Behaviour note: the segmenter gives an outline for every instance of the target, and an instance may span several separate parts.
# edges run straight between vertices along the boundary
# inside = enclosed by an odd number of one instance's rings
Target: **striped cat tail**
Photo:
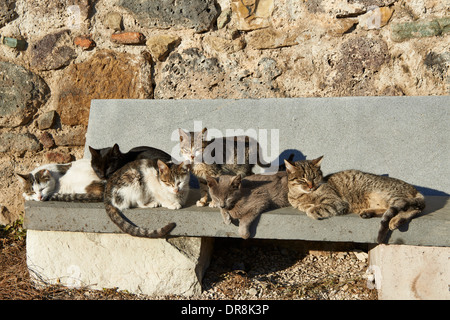
[[[121,210],[113,205],[107,201],[105,201],[105,208],[108,215],[113,222],[124,232],[133,236],[140,237],[155,238],[159,238],[164,237],[169,234],[176,225],[175,223],[170,223],[163,227],[158,229],[152,230],[136,226],[124,216]]]
[[[103,200],[103,195],[84,193],[64,194],[58,193],[54,193],[49,199],[49,201],[55,201],[76,202],[102,202]]]

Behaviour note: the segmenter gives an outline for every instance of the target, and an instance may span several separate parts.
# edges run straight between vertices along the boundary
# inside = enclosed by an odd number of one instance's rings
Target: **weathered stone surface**
[[[391,37],[393,41],[399,42],[413,38],[429,37],[449,33],[450,31],[450,17],[446,17],[448,18],[443,18],[431,20],[421,20],[410,22],[392,24],[391,29]]]
[[[389,60],[390,56],[387,44],[382,40],[363,37],[349,39],[340,46],[340,56],[336,62],[336,67],[337,73],[333,85],[338,91],[344,90],[346,94],[357,95],[367,95],[369,92],[373,92],[373,83],[374,79],[373,75],[381,69],[382,65],[386,64]]]
[[[140,0],[120,0],[118,5],[132,12],[143,27],[152,28],[168,28],[172,27],[189,29],[192,28],[199,32],[208,30],[216,18],[218,13],[215,5],[215,1],[209,0],[158,0],[154,1]]]
[[[76,56],[75,50],[71,46],[72,42],[69,35],[71,31],[67,30],[63,30],[55,33],[46,35],[30,45],[31,67],[40,70],[52,70],[61,68],[68,65]]]
[[[94,41],[92,40],[90,36],[79,36],[74,38],[74,44],[86,50],[92,49],[96,45]]]
[[[114,42],[122,44],[132,44],[132,45],[145,43],[144,42],[145,40],[145,36],[141,33],[137,32],[123,32],[119,33],[116,33],[111,35],[111,40]]]
[[[424,61],[425,66],[430,70],[437,74],[443,79],[449,69],[450,63],[450,52],[445,52],[441,54],[432,51],[432,52],[428,53],[425,58]]]
[[[156,35],[158,36],[153,36],[148,39],[146,43],[147,47],[148,47],[153,59],[161,61],[165,59],[171,50],[175,47],[179,45],[181,41],[180,37],[173,35]]]
[[[46,102],[50,95],[50,90],[43,79],[22,67],[8,62],[0,61],[0,127],[14,127],[28,123],[39,107]]]
[[[373,9],[362,15],[358,16],[359,26],[363,28],[368,30],[373,29],[378,29],[386,25],[389,21],[394,11],[393,8],[386,7],[377,8]]]
[[[0,4],[0,28],[4,27],[7,23],[17,18],[18,16],[16,12],[15,13],[16,0],[3,0]]]
[[[149,63],[143,56],[105,50],[103,51],[98,51],[92,58],[85,62],[78,64],[74,64],[68,67],[61,83],[58,101],[57,111],[60,116],[62,124],[71,125],[87,125],[88,121],[90,104],[91,99],[144,99],[152,97],[151,71],[151,67]]]
[[[209,238],[189,237],[181,237],[168,241],[164,239],[147,239],[130,236],[126,234],[93,233],[79,232],[54,232],[27,230],[27,260],[32,279],[42,285],[57,283],[74,288],[85,286],[95,289],[116,288],[138,294],[157,295],[174,295],[191,296],[201,293],[201,282],[205,271],[209,264],[213,240]],[[92,257],[95,257],[95,263],[92,263]]]
[[[180,53],[171,53],[165,62],[160,75],[161,79],[157,79],[155,90],[155,98],[160,99],[179,99],[183,98],[190,99],[201,97],[208,99],[222,98],[226,97],[231,98],[252,98],[277,97],[282,95],[277,85],[273,80],[279,75],[279,70],[275,71],[276,67],[276,61],[269,58],[265,58],[261,59],[260,64],[255,65],[253,70],[242,69],[238,69],[231,65],[224,66],[220,64],[216,58],[206,58],[204,54],[197,48],[189,48]]]
[[[39,117],[37,121],[38,127],[41,131],[42,130],[48,129],[52,127],[56,119],[57,115],[56,111],[52,110],[43,114]]]
[[[216,36],[206,36],[203,41],[205,45],[211,49],[216,52],[231,53],[237,52],[243,49],[246,45],[245,40],[241,37],[234,39],[227,39],[222,37]]]
[[[53,147],[54,145],[55,147],[55,143],[51,134],[47,132],[43,132],[39,137],[39,140],[41,144],[42,144],[44,148],[48,149]]]
[[[40,143],[34,135],[27,133],[23,134],[19,133],[6,132],[0,134],[0,152],[15,152],[34,151],[38,151],[40,148]]]
[[[362,4],[365,9],[376,6],[377,7],[383,7],[388,6],[392,4],[398,0],[349,0],[348,1],[350,4],[355,3]]]
[[[123,26],[123,19],[121,14],[117,12],[108,12],[105,17],[104,16],[103,22],[106,27],[115,31],[120,31],[124,29]]]
[[[418,246],[406,245],[393,245],[379,245],[373,248],[369,252],[369,259],[370,265],[368,269],[368,273],[372,273],[374,279],[374,283],[368,283],[378,290],[378,299],[383,300],[395,300],[399,299],[412,300],[450,300],[450,292],[448,289],[450,274],[449,261],[450,251],[449,247]]]
[[[292,46],[298,44],[297,37],[298,39],[299,34],[297,30],[288,29],[286,30],[278,30],[271,28],[264,28],[266,29],[257,30],[252,32],[248,34],[247,38],[247,42],[249,46],[257,49],[271,49],[283,47]]]
[[[259,0],[261,1],[253,0],[232,0],[231,5],[232,10],[235,15],[236,19],[237,27],[240,30],[253,30],[263,28],[270,26],[270,22],[269,18],[271,17],[274,7],[273,0]]]
[[[72,161],[73,159],[73,158],[70,154],[66,153],[58,152],[47,152],[45,155],[46,158],[48,162],[53,163],[67,163]]]
[[[54,140],[57,146],[83,146],[85,142],[85,138],[86,128],[82,127],[78,127],[68,131],[70,132],[56,134],[54,137]]]
[[[218,17],[216,23],[217,21],[217,28],[220,29],[221,29],[229,22],[231,18],[232,12],[231,8],[226,8],[228,9],[223,10],[219,16]]]
[[[328,31],[327,31],[330,35],[337,36],[341,36],[345,33],[349,31],[354,25],[358,23],[358,20],[355,18],[343,18],[341,19],[336,19],[333,23],[328,26]]]

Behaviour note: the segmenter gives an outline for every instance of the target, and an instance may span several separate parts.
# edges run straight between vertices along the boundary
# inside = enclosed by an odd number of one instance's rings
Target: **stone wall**
[[[398,1],[392,0],[258,0],[100,0],[7,0],[0,3],[0,135],[0,224],[10,223],[23,213],[23,202],[19,184],[13,173],[31,171],[37,164],[72,161],[82,156],[91,98],[186,99],[351,96],[380,95],[449,95],[450,37],[450,15],[445,1],[433,0]]]

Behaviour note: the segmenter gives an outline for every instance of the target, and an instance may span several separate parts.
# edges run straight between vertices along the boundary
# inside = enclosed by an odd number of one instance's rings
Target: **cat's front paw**
[[[222,209],[221,208],[221,212],[223,219],[224,224],[229,225],[230,225],[232,221],[231,218],[230,214]]]
[[[155,208],[160,206],[160,204],[158,202],[154,201],[149,203],[148,203],[143,207],[148,208]]]
[[[326,210],[319,206],[315,206],[307,210],[306,212],[308,216],[314,219],[319,220],[327,218],[331,216],[329,212]]]
[[[182,205],[178,203],[174,203],[176,204],[170,204],[166,206],[165,207],[169,209],[176,210],[181,209],[182,207]]]
[[[207,203],[201,200],[199,200],[196,202],[196,206],[200,207],[204,207],[206,204]]]
[[[209,204],[209,207],[214,208],[218,208],[219,207],[216,203],[216,202],[212,200]]]

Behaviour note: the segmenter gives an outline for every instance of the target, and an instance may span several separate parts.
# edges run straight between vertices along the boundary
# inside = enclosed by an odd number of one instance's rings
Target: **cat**
[[[104,202],[106,211],[111,220],[124,232],[134,236],[143,237],[164,237],[175,227],[175,223],[170,223],[160,229],[154,230],[150,230],[136,226],[128,220],[123,214],[124,209],[137,207],[140,208],[152,208],[160,206],[172,209],[180,209],[185,203],[187,199],[189,191],[189,172],[190,164],[186,163],[174,164],[171,163],[167,164],[160,160],[144,159],[140,159],[127,164],[114,173],[108,180],[106,186],[104,196]]]
[[[345,170],[322,177],[320,166],[323,156],[316,159],[299,161],[294,163],[285,160],[289,188],[288,199],[292,206],[306,212],[308,216],[314,219],[321,219],[349,213],[357,213],[363,218],[370,218],[376,216],[381,216],[381,224],[377,238],[377,243],[382,243],[385,239],[389,230],[393,230],[417,216],[425,207],[424,196],[417,191],[415,187],[401,180],[390,177],[377,175],[356,170]]]
[[[103,197],[104,181],[99,179],[90,166],[90,160],[86,159],[82,159],[65,164],[46,164],[35,169],[28,174],[23,174],[17,173],[17,178],[22,184],[24,190],[23,194],[24,200],[45,201],[102,201]]]
[[[271,163],[262,163],[260,160],[260,150],[258,142],[247,136],[241,136],[217,138],[207,141],[204,136],[208,128],[204,128],[201,132],[186,132],[179,128],[181,154],[185,160],[190,161],[192,166],[192,173],[196,176],[199,181],[201,198],[196,203],[197,206],[205,206],[208,201],[208,188],[206,182],[206,176],[216,177],[223,175],[237,175],[248,176],[253,174],[252,169],[256,164],[265,168],[270,167]],[[239,149],[241,143],[244,147],[244,155],[238,153]],[[209,207],[216,207],[214,201],[210,201]],[[222,155],[218,154],[220,146],[222,146]],[[257,159],[251,159],[252,156]]]
[[[89,146],[89,150],[91,154],[91,166],[100,179],[107,179],[116,171],[127,163],[140,159],[159,159],[165,162],[171,161],[171,156],[164,151],[151,147],[142,146],[133,148],[126,153],[122,153],[119,148],[118,144],[114,144],[114,146],[100,149],[95,149]]]
[[[225,224],[231,224],[231,218],[235,219],[239,219],[239,226],[238,233],[244,239],[249,238],[250,234],[249,228],[254,220],[263,212],[273,209],[290,206],[288,198],[287,176],[286,172],[279,172],[273,175],[264,175],[258,174],[249,176],[243,179],[242,175],[233,176],[229,175],[223,175],[217,178],[207,176],[206,179],[211,197],[219,207]]]

